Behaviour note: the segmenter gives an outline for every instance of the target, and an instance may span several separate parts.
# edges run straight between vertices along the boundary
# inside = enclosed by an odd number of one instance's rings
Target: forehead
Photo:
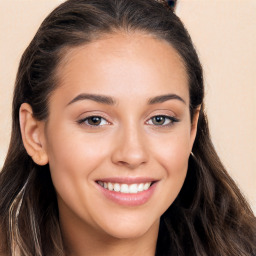
[[[122,32],[118,33],[106,35],[95,41],[84,45],[66,50],[61,62],[57,69],[57,79],[59,88],[66,91],[68,98],[83,91],[89,93],[106,93],[118,98],[122,94],[127,96],[132,93],[149,97],[154,96],[158,90],[158,94],[173,93],[177,93],[181,94],[188,99],[188,80],[185,67],[181,58],[174,48],[167,42],[148,34],[138,33],[129,33]]]

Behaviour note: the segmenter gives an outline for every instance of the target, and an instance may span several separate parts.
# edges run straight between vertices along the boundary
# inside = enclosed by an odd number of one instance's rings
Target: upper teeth
[[[106,189],[111,190],[109,191],[114,191],[124,193],[136,193],[141,192],[147,190],[150,186],[152,182],[143,183],[137,184],[130,184],[132,185],[116,183],[106,182],[98,181],[97,183]]]

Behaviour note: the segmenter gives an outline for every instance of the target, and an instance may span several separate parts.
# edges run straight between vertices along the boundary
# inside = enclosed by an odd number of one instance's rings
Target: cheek
[[[187,171],[189,154],[189,152],[182,144],[180,140],[179,143],[175,143],[175,141],[173,141],[173,142],[166,146],[166,151],[159,155],[158,156],[159,161],[162,165],[165,171],[166,180],[171,184],[171,188],[176,189],[180,189],[184,181]],[[188,146],[186,144],[186,143],[184,145]]]
[[[69,128],[69,126],[62,125],[58,132],[53,132],[53,128],[48,135],[48,145],[47,150],[49,159],[49,163],[52,180],[57,193],[62,197],[64,201],[74,202],[78,200],[85,200],[84,195],[86,190],[91,188],[93,175],[95,175],[95,170],[99,169],[104,163],[108,161],[108,158],[110,146],[113,141],[109,136],[103,136],[81,132],[81,130],[77,131],[77,129]]]
[[[60,201],[67,205],[76,212],[82,216],[86,212],[83,206],[89,204],[90,198],[87,191],[92,188],[91,178],[95,170],[105,161],[107,152],[106,139],[95,138],[93,135],[89,136],[84,133],[73,131],[63,126],[58,132],[52,132],[48,134],[47,142],[47,151],[49,159],[49,163],[52,180]],[[91,218],[88,215],[87,218]]]
[[[49,159],[49,163],[51,168],[54,172],[61,169],[62,176],[65,171],[70,172],[70,176],[78,174],[82,171],[84,175],[88,175],[90,171],[96,168],[100,163],[104,157],[105,153],[104,148],[104,141],[99,138],[94,138],[94,136],[86,136],[82,133],[74,132],[67,130],[63,128],[60,132],[51,134],[48,139],[48,145],[47,150]]]
[[[164,168],[167,172],[168,175],[172,175],[178,174],[183,171],[186,166],[187,166],[188,160],[190,153],[190,134],[189,129],[182,129],[184,130],[179,130],[175,133],[171,133],[165,137],[164,136],[160,142],[160,145],[162,146],[154,147],[154,155],[155,155],[158,162],[161,163]]]
[[[164,189],[163,197],[162,198],[164,207],[163,212],[171,205],[179,193],[183,185],[187,172],[189,155],[190,155],[190,132],[183,132],[179,133],[168,134],[169,137],[162,141],[161,146],[154,149],[155,160],[159,163],[164,171],[164,178],[162,182],[162,186]]]

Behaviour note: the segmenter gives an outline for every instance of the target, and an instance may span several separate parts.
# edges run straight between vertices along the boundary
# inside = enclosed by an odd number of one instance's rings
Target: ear
[[[31,107],[28,103],[23,103],[20,108],[19,114],[20,124],[21,133],[24,146],[27,152],[31,157],[36,164],[40,165],[44,165],[48,163],[48,156],[42,144],[42,139],[44,135],[44,123],[41,121],[36,120],[33,116],[33,112]]]
[[[200,112],[201,106],[199,106],[194,112],[193,119],[191,123],[190,139],[190,151],[191,153],[192,149],[196,136],[197,132],[197,126]]]

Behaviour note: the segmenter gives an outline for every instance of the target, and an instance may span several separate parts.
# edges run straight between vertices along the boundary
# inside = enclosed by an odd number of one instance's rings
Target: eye
[[[79,124],[84,124],[90,126],[102,126],[108,124],[109,124],[107,120],[100,116],[91,116],[87,117],[83,119],[78,121]]]
[[[169,126],[173,124],[174,122],[178,122],[179,120],[174,117],[170,116],[160,115],[156,115],[158,116],[155,116],[150,119],[149,119],[148,123],[151,125],[162,126]]]

